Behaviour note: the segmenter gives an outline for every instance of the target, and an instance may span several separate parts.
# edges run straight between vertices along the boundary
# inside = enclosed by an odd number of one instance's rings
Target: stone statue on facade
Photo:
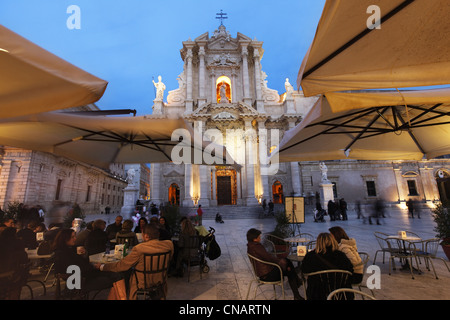
[[[154,85],[155,86],[157,91],[156,92],[156,100],[163,100],[164,91],[166,88],[165,84],[161,81],[162,79],[162,77],[160,76],[158,76],[158,80],[157,84],[154,80],[152,80]]]
[[[134,178],[136,173],[134,168],[130,168],[129,170],[128,168],[127,174],[127,178],[126,178],[128,185],[130,185],[134,184]]]
[[[292,95],[292,94],[294,91],[294,89],[292,85],[290,84],[289,79],[290,78],[286,78],[285,85],[285,87],[287,95],[288,96]]]
[[[328,182],[327,171],[328,171],[327,167],[324,162],[320,162],[319,164],[321,172],[322,178],[322,182]]]

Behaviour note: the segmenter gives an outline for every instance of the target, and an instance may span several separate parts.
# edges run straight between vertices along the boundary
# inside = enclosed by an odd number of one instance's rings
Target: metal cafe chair
[[[170,265],[171,255],[170,251],[165,252],[149,254],[144,254],[144,270],[134,270],[133,272],[136,280],[137,288],[136,294],[138,301],[140,296],[143,296],[144,300],[151,299],[166,299],[167,289],[166,291],[168,271]],[[138,281],[138,273],[143,274],[143,283]]]
[[[364,252],[358,252],[359,255],[362,261],[361,262],[359,265],[363,265],[363,275],[364,275],[366,270],[367,264],[370,258],[368,253]],[[361,283],[353,283],[352,285],[358,288],[361,292],[363,287],[368,289],[366,285],[363,284],[363,281],[359,282]],[[373,290],[369,289],[370,290],[372,295],[374,296],[374,294]]]
[[[396,252],[394,248],[393,248],[388,244],[387,237],[390,235],[380,232],[374,232],[374,235],[379,245],[380,249],[375,252],[375,254],[373,264],[375,264],[378,252],[382,252],[383,254],[383,265],[385,261],[385,253],[389,253],[390,255]]]
[[[445,265],[450,273],[450,269],[446,261],[442,258],[437,256],[437,251],[439,247],[441,239],[435,238],[429,239],[425,240],[418,243],[416,242],[412,244],[415,254],[419,259],[422,258],[425,260],[425,265],[428,271],[430,271],[430,265],[431,263],[436,280],[438,277],[435,270],[434,265],[432,259],[438,259],[444,262]],[[416,244],[422,248],[416,248]]]
[[[274,296],[275,300],[277,299],[276,286],[280,286],[282,293],[282,298],[285,299],[283,272],[280,266],[272,262],[264,261],[253,256],[247,253],[251,266],[253,276],[253,280],[250,281],[246,297],[246,300],[248,300],[249,294],[253,283],[256,283],[254,299],[256,299],[257,289],[264,285],[273,285],[274,292]],[[280,273],[280,280],[276,281],[266,281],[262,280],[257,276],[256,269],[256,263],[260,263],[276,267]]]
[[[344,288],[349,282],[352,273],[346,270],[332,269],[328,270],[323,270],[315,272],[303,274],[304,280],[303,287],[306,300],[310,299],[307,295],[308,287],[312,285],[314,286],[316,285],[320,286],[320,291],[323,296],[323,299],[326,299],[331,292],[337,289]]]
[[[358,290],[346,288],[341,288],[333,291],[328,295],[327,300],[348,300],[348,298],[352,299],[353,300],[358,300],[354,297],[359,296],[364,300],[366,298],[370,300],[377,300],[374,296],[364,292],[362,292]]]

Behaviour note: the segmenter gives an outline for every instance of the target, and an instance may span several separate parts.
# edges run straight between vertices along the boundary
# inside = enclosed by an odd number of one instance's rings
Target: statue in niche
[[[220,87],[220,103],[227,103],[229,102],[228,99],[226,95],[226,85],[224,84],[223,83]]]
[[[157,91],[156,92],[156,100],[163,100],[164,91],[166,88],[165,84],[161,81],[162,79],[162,77],[160,76],[158,76],[158,80],[157,84],[154,80],[152,80],[154,85],[155,86]]]

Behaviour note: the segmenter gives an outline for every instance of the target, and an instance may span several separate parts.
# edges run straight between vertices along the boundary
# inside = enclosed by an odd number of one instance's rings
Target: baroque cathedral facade
[[[192,40],[184,41],[180,51],[183,62],[183,70],[177,80],[180,87],[167,93],[167,102],[163,101],[161,92],[154,101],[152,117],[182,117],[201,133],[208,137],[208,132],[218,132],[229,153],[240,166],[157,163],[151,164],[150,187],[151,202],[156,204],[169,202],[187,208],[201,204],[204,209],[225,205],[255,207],[264,200],[282,204],[285,196],[304,196],[306,204],[314,204],[321,191],[321,171],[318,162],[302,162],[278,163],[275,169],[266,160],[285,132],[299,123],[313,105],[318,97],[304,97],[301,91],[294,90],[288,79],[279,79],[285,82],[286,92],[280,93],[268,87],[267,76],[263,69],[261,61],[264,51],[262,42],[239,33],[233,38],[222,23],[212,35],[207,32]],[[390,206],[405,210],[405,202],[411,198],[431,207],[437,201],[450,199],[449,160],[445,158],[420,161],[368,161],[346,160],[325,162],[328,168],[328,179],[333,185],[333,194],[335,199],[345,198],[350,208],[358,200],[366,206],[381,198]],[[230,133],[240,132],[232,138]]]

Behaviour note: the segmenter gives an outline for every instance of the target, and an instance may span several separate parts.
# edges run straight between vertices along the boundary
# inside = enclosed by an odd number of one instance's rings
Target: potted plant
[[[450,214],[448,210],[448,207],[443,205],[442,203],[438,203],[432,211],[433,220],[435,221],[436,225],[434,229],[437,233],[436,236],[442,240],[441,244],[442,248],[448,259],[450,262]]]

